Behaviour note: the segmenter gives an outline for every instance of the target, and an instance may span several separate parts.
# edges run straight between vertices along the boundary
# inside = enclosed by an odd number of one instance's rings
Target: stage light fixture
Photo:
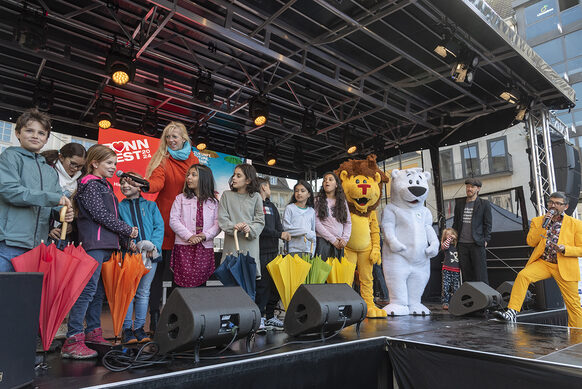
[[[350,127],[346,127],[344,131],[344,143],[346,151],[348,154],[352,154],[358,151],[358,146],[357,141],[355,137],[352,132],[352,130]]]
[[[97,102],[95,107],[94,122],[98,124],[99,128],[103,129],[107,129],[115,126],[116,120],[115,108],[115,104],[113,100],[108,100],[103,98],[99,98]]]
[[[13,39],[21,46],[36,51],[43,49],[46,45],[47,35],[47,25],[46,16],[42,12],[27,9],[25,4],[25,8],[19,16],[13,34]]]
[[[133,48],[131,47],[126,48],[120,45],[115,41],[112,45],[106,61],[106,71],[110,76],[113,82],[117,85],[121,86],[133,81],[136,72],[135,61],[133,57]]]
[[[208,148],[210,141],[210,131],[207,121],[203,124],[198,126],[196,132],[194,143],[196,148],[201,151],[205,150]]]
[[[443,58],[446,58],[447,56],[451,56],[456,58],[460,52],[460,46],[458,42],[453,38],[445,34],[442,39],[433,50],[434,52]]]
[[[249,100],[249,116],[253,122],[255,126],[261,126],[266,124],[268,119],[269,113],[269,100],[263,95],[258,95]]]
[[[145,135],[150,136],[155,136],[158,131],[158,117],[157,112],[154,107],[148,106],[141,123],[140,128],[141,132]]]
[[[264,158],[265,164],[266,162],[268,166],[274,166],[277,162],[277,149],[273,141],[272,140],[268,140],[265,146]]]
[[[475,54],[469,50],[463,50],[462,54],[457,62],[453,66],[451,72],[451,77],[455,82],[460,83],[464,83],[470,86],[474,80],[475,72],[479,62],[479,57]]]
[[[206,75],[200,75],[194,79],[193,83],[192,88],[193,97],[198,100],[204,103],[209,104],[214,101],[214,82],[211,77],[210,72]]]
[[[316,135],[317,131],[316,126],[316,117],[314,113],[314,111],[306,109],[303,116],[302,120],[301,131],[304,135],[312,136]]]
[[[248,140],[246,134],[239,134],[235,142],[234,147],[234,154],[240,157],[246,157],[248,153]]]
[[[505,91],[500,94],[500,96],[501,98],[506,101],[512,104],[517,104],[517,103],[519,100],[517,96],[512,93],[508,91]]]
[[[46,82],[39,80],[35,88],[33,96],[33,106],[37,107],[41,111],[48,111],[52,108],[54,101],[54,81]]]

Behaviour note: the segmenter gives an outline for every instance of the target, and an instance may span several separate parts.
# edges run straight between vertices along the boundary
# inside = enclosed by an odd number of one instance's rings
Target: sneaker
[[[265,324],[265,320],[267,320],[263,317],[261,317],[260,325],[257,331],[257,333],[266,333],[267,330]]]
[[[90,332],[85,334],[85,342],[87,342],[105,345],[111,345],[111,343],[103,338],[102,334],[102,330],[101,328],[97,328]]]
[[[124,344],[134,344],[138,342],[138,340],[134,334],[134,331],[130,328],[124,328],[123,331],[121,341]]]
[[[516,322],[516,319],[517,311],[514,310],[510,308],[508,308],[505,312],[501,311],[497,311],[493,312],[494,316],[499,320],[507,322],[514,323]]]
[[[78,359],[88,359],[97,357],[98,353],[85,345],[85,334],[81,333],[67,338],[63,346],[61,351],[61,355],[63,358]]]
[[[283,330],[284,328],[284,324],[281,320],[276,317],[272,317],[265,322],[265,326],[275,330]]]
[[[146,343],[151,341],[151,339],[144,330],[143,327],[142,327],[133,331],[133,333],[135,337],[139,343]]]
[[[443,310],[448,310],[449,308],[449,304],[445,303],[442,305]]]

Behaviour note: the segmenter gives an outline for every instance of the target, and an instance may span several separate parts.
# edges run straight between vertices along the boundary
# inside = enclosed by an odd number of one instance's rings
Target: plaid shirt
[[[544,260],[551,263],[557,263],[557,257],[558,241],[563,219],[563,214],[561,214],[555,222],[551,222],[549,229],[547,231],[547,239],[545,249],[541,257]]]

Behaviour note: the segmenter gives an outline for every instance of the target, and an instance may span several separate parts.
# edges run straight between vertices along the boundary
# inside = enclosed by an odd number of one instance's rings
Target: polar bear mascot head
[[[429,192],[429,181],[431,177],[431,173],[423,171],[421,168],[412,168],[410,169],[402,170],[396,169],[392,170],[391,176],[392,180],[391,185],[391,203],[401,208],[416,208],[423,207]]]

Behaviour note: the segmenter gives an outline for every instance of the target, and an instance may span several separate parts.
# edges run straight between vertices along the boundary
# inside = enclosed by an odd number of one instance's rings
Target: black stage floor
[[[313,336],[312,343],[293,344],[252,356],[247,356],[243,341],[235,342],[224,358],[217,360],[203,360],[196,366],[192,360],[176,360],[167,365],[117,372],[109,371],[97,361],[82,361],[62,360],[57,353],[48,354],[48,370],[38,373],[33,386],[40,389],[59,389],[89,387],[124,387],[187,388],[198,387],[261,388],[265,386],[278,388],[349,387],[356,383],[360,388],[375,387],[412,387],[467,387],[455,378],[473,380],[471,387],[493,387],[492,375],[510,380],[511,385],[504,386],[502,380],[495,387],[548,387],[582,387],[582,330],[553,325],[519,322],[515,324],[500,323],[484,315],[469,317],[454,317],[439,307],[429,305],[434,314],[424,317],[407,316],[363,321],[359,340],[354,326],[342,330],[337,336],[323,343]],[[293,341],[283,332],[270,331],[265,335],[256,335],[253,344],[253,352],[258,352]],[[466,377],[457,373],[460,367],[477,373]],[[540,314],[547,316],[564,316],[564,310]],[[217,349],[206,349],[201,352],[202,357],[212,355]],[[521,320],[536,321],[537,314],[523,316]],[[443,382],[449,376],[452,382]],[[227,358],[238,354],[240,358]]]

